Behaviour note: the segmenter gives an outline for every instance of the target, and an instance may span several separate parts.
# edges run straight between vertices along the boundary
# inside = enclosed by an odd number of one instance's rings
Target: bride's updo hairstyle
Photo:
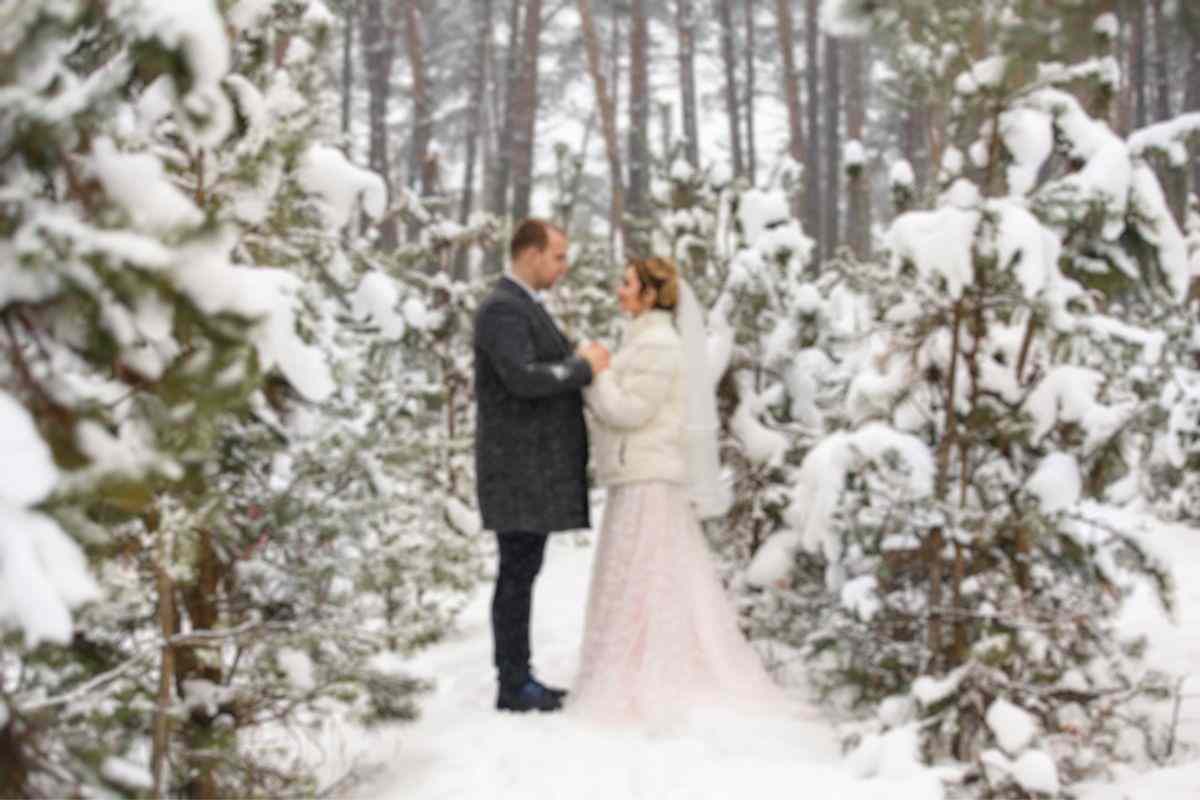
[[[643,259],[633,259],[628,263],[634,270],[643,289],[648,287],[654,289],[656,293],[655,309],[673,310],[678,302],[679,292],[679,279],[678,270],[671,260],[659,257],[651,257]]]

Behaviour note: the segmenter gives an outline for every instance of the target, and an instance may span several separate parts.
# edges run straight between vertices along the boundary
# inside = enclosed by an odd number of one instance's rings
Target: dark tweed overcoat
[[[484,528],[499,532],[550,532],[590,527],[587,481],[588,446],[581,389],[593,379],[589,364],[579,356],[545,310],[519,285],[505,276],[482,302],[476,314],[474,332],[474,371],[477,418],[475,455],[478,499]]]

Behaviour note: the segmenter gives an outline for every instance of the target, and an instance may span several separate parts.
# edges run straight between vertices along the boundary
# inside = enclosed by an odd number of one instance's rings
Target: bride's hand
[[[598,342],[593,341],[580,345],[577,351],[578,355],[588,361],[594,375],[601,373],[610,366],[611,357],[608,349]]]

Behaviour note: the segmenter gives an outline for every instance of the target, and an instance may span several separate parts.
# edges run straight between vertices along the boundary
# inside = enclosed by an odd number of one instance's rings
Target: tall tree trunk
[[[1139,129],[1146,126],[1149,120],[1149,111],[1147,93],[1146,41],[1147,16],[1144,0],[1135,0],[1133,12],[1132,45],[1131,58],[1133,89],[1135,99],[1134,126]]]
[[[827,259],[832,256],[840,240],[841,164],[841,139],[840,132],[842,93],[840,83],[840,43],[832,37],[826,37],[824,44],[825,64],[824,72],[825,84],[824,102],[825,110],[825,190],[822,200],[824,208],[823,229],[823,251]]]
[[[388,144],[388,102],[390,94],[390,74],[394,56],[394,27],[386,23],[383,11],[383,0],[364,0],[362,19],[362,49],[368,83],[369,167],[383,178],[391,198],[393,183]],[[380,246],[387,250],[395,249],[398,243],[398,231],[394,216],[389,215],[381,224]]]
[[[412,78],[413,123],[408,185],[419,188],[421,196],[429,196],[435,192],[436,164],[430,156],[429,147],[432,137],[432,110],[424,57],[425,49],[421,12],[417,0],[400,0],[405,22],[406,46]],[[411,242],[418,238],[421,225],[414,219],[407,225],[407,239]],[[430,269],[436,270],[436,264],[430,262]]]
[[[578,0],[578,4],[588,64],[600,113],[601,123],[610,170],[611,192],[610,221],[613,235],[618,235],[623,215],[623,176],[613,100],[608,91],[607,80],[601,59],[600,49],[589,0]]]
[[[870,188],[865,164],[847,166],[847,189],[848,201],[847,240],[857,259],[864,262],[870,255]],[[862,40],[855,39],[845,42],[846,80],[847,85],[846,106],[847,139],[862,144],[865,122],[866,100],[866,45]]]
[[[188,582],[177,587],[193,631],[210,631],[220,628],[219,587],[228,570],[218,555],[210,529],[196,531],[193,577]],[[192,707],[188,716],[186,753],[193,754],[184,796],[215,800],[223,796],[217,781],[214,762],[205,751],[212,734],[215,720],[223,710]],[[176,647],[174,677],[178,696],[184,696],[187,682],[202,681],[214,685],[224,684],[220,658],[213,656],[211,647],[184,644]],[[176,615],[176,630],[181,629]]]
[[[620,84],[622,59],[620,58],[622,38],[621,15],[614,13],[610,15],[611,24],[610,29],[609,62],[609,78],[612,94],[614,121],[620,117]],[[628,216],[625,212],[626,206],[624,176],[622,172],[621,179],[622,203],[619,215],[610,221],[609,240],[609,249],[611,253],[618,253],[618,247],[623,251],[630,239],[629,234]]]
[[[792,160],[799,165],[803,165],[806,153],[805,147],[799,78],[795,59],[794,26],[791,0],[776,0],[777,29],[780,50],[783,56],[783,89],[788,118],[789,141],[788,152]],[[798,220],[802,219],[805,207],[804,194],[798,185],[793,190],[791,200],[792,214]]]
[[[1186,87],[1184,99],[1184,110],[1191,112],[1200,111],[1200,7],[1190,3],[1181,3],[1180,8],[1180,20],[1187,34],[1187,54]],[[1200,194],[1200,152],[1200,146],[1192,145],[1191,169],[1192,173],[1191,193]]]
[[[1168,23],[1164,10],[1163,0],[1151,0],[1151,10],[1154,28],[1154,57],[1153,62],[1155,79],[1156,121],[1165,121],[1171,118],[1170,86],[1168,78],[1168,63],[1170,52],[1170,45],[1168,35]]]
[[[694,167],[699,165],[699,152],[695,78],[694,33],[695,29],[694,8],[691,0],[676,0],[676,20],[679,42],[679,63],[682,123],[688,161]]]
[[[475,196],[475,175],[479,146],[482,136],[487,70],[490,59],[490,48],[493,11],[493,0],[480,0],[480,8],[477,16],[476,39],[476,57],[472,63],[472,84],[470,97],[469,126],[467,135],[462,195],[458,218],[460,225],[466,225],[474,208]],[[468,277],[468,247],[462,246],[456,254],[454,264],[454,279],[465,281]]]
[[[511,181],[516,99],[519,68],[521,63],[521,13],[524,0],[510,0],[509,31],[509,40],[505,64],[505,87],[499,135],[494,162],[495,170],[491,208],[493,213],[499,217],[507,216],[509,209],[508,200]]]
[[[1151,0],[1150,13],[1153,26],[1154,55],[1153,60],[1155,107],[1153,122],[1161,122],[1172,117],[1171,88],[1168,77],[1168,64],[1170,53],[1170,44],[1168,34],[1168,21],[1165,13],[1163,0]],[[1172,165],[1167,157],[1159,155],[1152,159],[1167,198],[1168,204],[1177,223],[1182,229],[1187,223],[1188,174],[1186,167]]]
[[[804,226],[809,235],[817,241],[817,253],[822,252],[821,175],[820,155],[819,90],[820,64],[819,59],[819,0],[806,0],[805,28],[806,50],[806,95],[807,129],[805,163],[805,194],[806,210]]]
[[[647,19],[644,0],[631,0],[630,60],[629,129],[628,133],[629,179],[626,205],[629,213],[640,222],[647,212],[646,195],[649,179],[649,149],[647,137],[649,122],[649,94],[647,63],[648,55]],[[637,250],[636,243],[631,241],[626,245]]]
[[[756,183],[757,163],[755,123],[755,96],[756,90],[755,81],[755,59],[756,55],[754,14],[753,10],[754,0],[744,0],[745,30],[745,64],[746,80],[745,93],[746,137],[746,149],[748,177],[752,186]]]
[[[720,30],[721,49],[725,76],[725,102],[730,132],[732,164],[734,175],[738,177],[744,175],[740,130],[739,105],[737,91],[737,66],[733,23],[731,9],[732,0],[715,0]]]
[[[355,2],[346,4],[344,22],[341,85],[341,130],[343,137],[343,147],[349,156],[350,146],[350,131],[354,83],[353,54],[354,31],[359,5]]]
[[[542,0],[528,0],[525,12],[525,22],[520,75],[516,108],[514,148],[513,157],[513,213],[515,218],[520,219],[529,215],[533,175],[533,162],[538,104],[538,85]]]

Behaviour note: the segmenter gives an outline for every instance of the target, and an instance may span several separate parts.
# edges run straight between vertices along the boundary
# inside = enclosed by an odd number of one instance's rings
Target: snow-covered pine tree
[[[895,51],[925,66],[933,107],[945,122],[935,129],[938,197],[932,210],[903,213],[889,229],[887,264],[863,265],[856,292],[870,303],[872,332],[811,373],[814,383],[842,383],[842,405],[820,409],[828,434],[807,453],[792,498],[781,553],[798,550],[821,557],[831,603],[815,627],[791,626],[812,657],[817,682],[846,701],[878,705],[877,727],[920,726],[927,756],[964,761],[979,792],[994,797],[1015,791],[1051,793],[1119,758],[1132,758],[1130,731],[1140,727],[1141,747],[1155,749],[1157,732],[1140,723],[1128,702],[1163,685],[1136,664],[1136,644],[1117,641],[1112,622],[1123,595],[1137,576],[1149,578],[1169,600],[1169,577],[1148,553],[1144,525],[1122,505],[1136,499],[1150,445],[1165,432],[1162,391],[1189,362],[1184,304],[1191,272],[1183,242],[1136,134],[1124,141],[1102,119],[1115,77],[1110,50],[1117,20],[1088,3],[1046,5],[1015,0],[969,9],[954,3],[878,3],[829,2],[826,19],[859,33],[871,28],[904,43]],[[789,581],[786,564],[767,542],[758,582]],[[785,617],[789,596],[781,592],[774,609]],[[872,747],[867,746],[860,766],[870,772]]]
[[[0,734],[6,794],[66,794],[85,786],[125,792],[163,791],[209,796],[320,789],[286,729],[347,708],[368,720],[411,715],[414,682],[395,672],[388,651],[407,652],[439,636],[477,572],[472,544],[443,521],[454,507],[445,492],[412,490],[413,455],[400,445],[431,439],[420,393],[428,382],[412,365],[431,348],[415,334],[436,303],[430,286],[399,287],[358,237],[358,211],[383,212],[382,183],[323,142],[334,141],[320,51],[333,19],[321,2],[238,2],[223,17],[211,2],[176,8],[129,1],[115,4],[60,3],[47,10],[28,4],[4,23],[8,97],[1,129],[7,147],[3,301],[8,357],[2,374],[5,402],[6,471],[30,476],[6,498],[0,561],[6,576],[0,618],[16,627],[0,664]],[[98,598],[72,630],[67,607]],[[84,543],[95,566],[93,579],[65,530]]]

